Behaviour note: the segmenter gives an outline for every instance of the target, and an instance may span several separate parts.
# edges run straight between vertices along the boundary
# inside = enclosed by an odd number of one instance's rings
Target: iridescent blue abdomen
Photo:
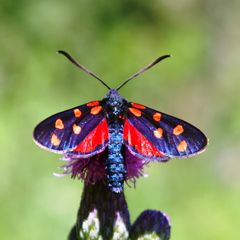
[[[108,153],[106,163],[106,167],[108,183],[108,187],[114,192],[118,193],[122,191],[123,189],[123,184],[126,172],[124,164],[124,158],[122,154],[123,138],[123,123],[120,121],[114,120],[116,121],[111,121],[108,123],[109,131],[109,138]]]

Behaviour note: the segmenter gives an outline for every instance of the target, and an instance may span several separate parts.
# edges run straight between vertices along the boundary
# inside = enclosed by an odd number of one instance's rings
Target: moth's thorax
[[[125,107],[127,102],[122,96],[120,96],[116,89],[111,89],[103,100],[103,101],[105,104],[105,112],[107,113],[107,117],[119,117],[119,116],[124,114],[126,110],[125,111]]]

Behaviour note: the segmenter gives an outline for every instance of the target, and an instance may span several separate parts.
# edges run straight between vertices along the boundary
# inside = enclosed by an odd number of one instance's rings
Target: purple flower
[[[79,158],[75,156],[69,154],[65,154],[63,159],[68,163],[61,167],[64,169],[63,174],[54,174],[57,176],[64,176],[71,173],[72,178],[77,178],[82,180],[88,184],[94,184],[99,181],[104,181],[105,183],[107,177],[106,174],[105,161],[106,163],[105,152],[101,153],[88,158]],[[125,180],[135,181],[135,179],[143,175],[143,171],[144,165],[148,163],[148,162],[141,159],[137,157],[132,154],[126,149],[125,158],[125,165],[127,173],[126,172]]]
[[[71,174],[72,178],[77,178],[82,180],[88,184],[94,184],[99,181],[105,181],[106,178],[105,163],[104,153],[100,153],[89,158],[78,158],[65,154],[64,158],[67,162],[67,164],[63,166],[64,170],[64,174]]]

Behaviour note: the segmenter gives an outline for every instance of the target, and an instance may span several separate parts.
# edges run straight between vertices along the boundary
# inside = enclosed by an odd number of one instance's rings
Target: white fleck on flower
[[[80,234],[81,239],[96,240],[102,240],[102,238],[99,234],[99,230],[100,226],[98,217],[97,216],[97,210],[95,209],[91,212],[90,212],[86,220],[82,222],[82,227],[79,234]]]
[[[82,225],[82,228],[83,232],[88,232],[89,228],[90,223],[89,225],[88,220],[85,220]]]
[[[112,240],[125,240],[127,239],[129,234],[128,233],[127,229],[123,220],[118,211],[117,214],[117,215],[114,227],[114,232]]]
[[[136,239],[139,240],[161,240],[161,239],[155,232],[151,232],[153,233],[145,234],[142,236]]]

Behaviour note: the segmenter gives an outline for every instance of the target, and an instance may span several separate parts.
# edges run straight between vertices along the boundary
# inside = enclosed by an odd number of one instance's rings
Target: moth
[[[107,182],[109,189],[113,192],[118,193],[123,191],[123,184],[126,176],[125,159],[125,153],[127,149],[133,155],[141,159],[148,161],[166,161],[172,158],[178,158],[191,157],[202,152],[206,147],[208,141],[206,136],[196,127],[185,121],[138,103],[130,102],[121,96],[118,91],[127,83],[155,65],[164,59],[170,57],[170,55],[163,55],[130,77],[116,89],[111,88],[95,74],[87,69],[76,61],[70,54],[64,51],[58,51],[62,54],[83,71],[92,76],[102,83],[109,90],[106,96],[101,100],[95,100],[59,113],[53,115],[44,120],[36,126],[33,133],[34,141],[41,147],[52,152],[66,155],[72,157],[82,159],[91,157],[105,151],[106,155],[106,168]]]

